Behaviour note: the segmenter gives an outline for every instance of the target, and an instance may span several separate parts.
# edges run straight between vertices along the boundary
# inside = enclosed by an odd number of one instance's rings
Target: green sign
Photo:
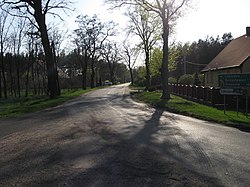
[[[220,74],[219,77],[219,86],[222,88],[245,88],[250,87],[250,74]]]

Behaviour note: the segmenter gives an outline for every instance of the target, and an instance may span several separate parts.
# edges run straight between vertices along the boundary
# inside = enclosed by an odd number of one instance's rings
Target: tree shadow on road
[[[90,154],[96,154],[97,157],[101,157],[103,158],[92,167],[71,174],[70,179],[68,184],[71,186],[147,186],[222,186],[218,180],[214,178],[206,176],[203,174],[192,170],[182,165],[183,163],[179,162],[175,152],[177,147],[175,140],[172,140],[171,133],[179,133],[167,128],[168,124],[164,124],[165,132],[171,138],[163,139],[161,143],[157,142],[157,134],[160,133],[162,124],[160,122],[163,112],[162,110],[155,110],[150,119],[144,122],[143,128],[131,138],[118,134],[110,129],[106,128],[100,124],[95,124],[95,128],[94,132],[104,139],[99,148]],[[76,155],[72,159],[78,159],[77,156],[85,156],[83,155]],[[161,144],[164,145],[164,151],[158,148],[162,148]],[[100,125],[96,129],[96,125]]]
[[[116,186],[120,187],[131,186],[135,187],[140,186],[218,186],[222,186],[218,180],[207,176],[197,171],[191,170],[185,166],[178,156],[178,142],[174,139],[174,135],[181,134],[180,129],[173,127],[173,118],[166,123],[162,124],[161,119],[164,111],[156,109],[148,119],[141,121],[142,128],[132,136],[128,136],[112,129],[112,124],[106,124],[100,121],[96,121],[90,125],[91,131],[87,132],[76,129],[71,129],[58,140],[61,143],[68,142],[65,146],[60,147],[49,156],[50,152],[49,148],[43,147],[43,149],[37,150],[31,155],[27,155],[23,162],[31,163],[27,169],[21,169],[20,158],[15,157],[3,164],[5,166],[11,163],[15,165],[12,169],[8,170],[9,175],[0,177],[0,181],[12,181],[16,176],[28,175],[33,172],[37,172],[37,175],[24,184],[20,179],[19,184],[42,186],[96,186],[100,187],[105,186]],[[83,164],[88,161],[88,166],[84,165],[77,168],[72,168],[72,164],[77,160],[82,160]],[[44,178],[42,173],[47,171],[52,171],[51,175],[47,175]],[[38,157],[45,158],[45,162],[36,162]]]

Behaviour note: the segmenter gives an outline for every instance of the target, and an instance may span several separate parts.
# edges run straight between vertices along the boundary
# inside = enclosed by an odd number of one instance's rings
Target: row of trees
[[[147,91],[151,85],[161,85],[162,90],[163,90],[161,99],[169,99],[170,97],[168,87],[169,80],[171,83],[179,81],[200,84],[202,83],[202,76],[197,75],[232,39],[231,33],[225,33],[220,39],[219,35],[218,38],[208,37],[204,40],[201,39],[197,42],[183,44],[177,43],[169,44],[169,37],[178,19],[184,15],[186,9],[191,7],[191,0],[182,0],[178,1],[174,0],[147,0],[143,1],[137,0],[106,0],[106,2],[112,4],[114,9],[124,6],[130,7],[126,14],[130,19],[129,32],[140,37],[141,42],[138,46],[143,50],[145,58],[145,64],[143,67],[139,67],[135,73],[137,77],[136,80],[136,84],[145,85]],[[158,47],[160,43],[164,47]],[[191,80],[193,81],[185,81],[187,79]]]
[[[113,82],[124,82],[129,81],[128,76],[128,71],[125,64],[120,63],[124,56],[118,52],[118,44],[110,39],[116,34],[116,29],[117,25],[113,22],[103,22],[95,15],[91,17],[84,15],[80,15],[75,19],[78,26],[70,35],[72,46],[72,50],[68,55],[60,49],[62,42],[64,39],[65,31],[61,31],[51,24],[49,28],[46,23],[46,15],[51,14],[54,16],[60,16],[52,10],[59,9],[69,10],[69,1],[33,1],[1,1],[0,32],[1,53],[0,66],[0,97],[16,96],[27,95],[32,92],[34,94],[48,94],[52,98],[60,94],[60,86],[64,88],[73,88],[81,86],[84,90],[89,86],[94,87],[100,85],[107,79]]]
[[[170,77],[169,79],[170,83],[195,84],[202,84],[203,80],[201,75],[198,75],[203,68],[216,56],[222,51],[233,38],[231,33],[225,33],[221,37],[217,36],[216,38],[207,36],[205,39],[200,39],[196,42],[181,44],[183,43],[172,43],[169,47],[169,73]],[[163,51],[157,47],[152,50],[150,61],[150,72],[152,79],[152,86],[161,84],[161,78],[160,80],[161,72],[161,63],[163,56]],[[146,71],[146,67],[139,67],[138,70],[138,75],[136,80],[138,84],[142,85],[146,85],[146,80],[144,75]],[[195,80],[198,76],[199,80]]]
[[[148,63],[149,59],[150,50],[152,50],[152,46],[150,40],[151,34],[150,34],[150,29],[157,28],[155,24],[150,26],[150,19],[146,19],[149,18],[156,20],[159,20],[161,31],[161,36],[163,45],[162,49],[163,53],[163,56],[161,64],[161,76],[162,94],[161,99],[167,100],[170,99],[170,95],[168,86],[169,70],[169,38],[171,31],[179,18],[183,15],[185,9],[189,7],[191,0],[142,0],[144,1],[138,0],[106,0],[105,2],[112,4],[114,8],[118,8],[124,6],[129,6],[134,8],[136,12],[141,12],[137,9],[142,10],[143,14],[140,18],[141,23],[142,23],[140,27],[136,27],[143,32],[136,32],[142,40],[145,53],[146,81],[147,79],[146,85],[146,89],[148,89],[150,82],[150,72]],[[144,38],[140,36],[140,33],[143,33]],[[131,17],[132,22],[134,17]],[[144,29],[147,29],[146,33]]]
[[[231,33],[223,35],[222,39],[218,38],[215,39],[211,37],[191,44],[169,44],[169,37],[177,20],[183,15],[183,9],[189,7],[190,0],[161,0],[149,1],[129,0],[125,1],[115,0],[107,0],[104,2],[114,4],[113,8],[118,8],[122,6],[127,6],[127,10],[125,14],[130,20],[127,26],[127,39],[121,43],[117,43],[111,39],[117,34],[117,25],[113,22],[103,22],[95,15],[91,17],[84,15],[80,15],[75,19],[78,26],[70,35],[71,41],[73,45],[72,50],[68,55],[60,51],[60,47],[63,40],[63,33],[54,27],[48,27],[46,23],[46,19],[48,15],[58,16],[60,19],[59,13],[55,10],[59,10],[69,11],[70,2],[65,0],[54,1],[50,0],[22,0],[14,1],[2,0],[0,4],[1,8],[0,33],[1,53],[0,95],[2,98],[2,92],[6,98],[8,93],[20,96],[24,86],[27,94],[30,87],[35,90],[35,86],[41,85],[43,92],[39,90],[39,93],[47,93],[52,98],[60,94],[60,79],[63,77],[64,82],[71,79],[80,79],[81,88],[85,89],[89,86],[94,87],[101,84],[104,80],[108,79],[113,82],[121,82],[126,81],[128,72],[133,85],[135,74],[145,84],[147,90],[153,84],[161,84],[163,90],[162,99],[169,99],[168,82],[170,77],[177,79],[183,74],[189,73],[190,65],[197,67],[191,69],[197,71],[204,67],[232,38]],[[137,72],[134,70],[137,59],[143,55],[145,58],[145,66],[141,68]],[[132,43],[128,38],[135,37],[139,38],[139,43]],[[123,73],[116,74],[116,71],[123,71]],[[28,85],[33,81],[33,86]],[[104,72],[108,69],[108,75]],[[122,63],[126,64],[127,68]]]
[[[14,1],[6,0],[1,0],[0,3],[1,11],[3,14],[7,14],[19,19],[24,19],[28,20],[31,25],[36,29],[30,30],[30,34],[38,36],[43,47],[43,51],[45,55],[45,63],[46,65],[48,89],[47,90],[51,98],[56,97],[54,96],[60,95],[60,91],[56,66],[56,60],[54,50],[55,52],[54,46],[49,37],[48,29],[46,19],[48,14],[55,16],[60,16],[56,11],[59,9],[67,10],[69,6],[69,1],[65,0],[58,1],[54,1],[46,0],[48,1],[38,0],[18,0]],[[2,74],[4,87],[5,97],[7,97],[6,92],[6,85],[4,65],[2,65]],[[7,42],[7,35],[3,34],[5,29],[0,33],[4,35],[6,40],[1,42],[3,47]],[[5,63],[3,61],[4,51],[1,51],[1,57],[2,55],[1,64]],[[6,22],[5,21],[2,26],[3,29]],[[7,23],[11,25],[8,21]],[[14,28],[16,28],[16,24]]]

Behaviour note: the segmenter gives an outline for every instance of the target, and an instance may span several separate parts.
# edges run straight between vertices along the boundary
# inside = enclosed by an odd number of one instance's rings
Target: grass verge
[[[20,115],[37,111],[47,108],[56,106],[61,104],[76,97],[80,96],[80,95],[100,88],[95,88],[93,89],[82,90],[77,90],[63,91],[61,95],[56,98],[52,99],[51,99],[47,96],[33,96],[18,98],[10,98],[6,100],[0,100],[0,118],[11,117],[15,117]]]
[[[167,109],[167,110],[175,113],[182,114],[194,117],[201,119],[212,121],[240,128],[250,128],[250,116],[248,117],[247,118],[245,114],[241,113],[237,116],[237,112],[233,111],[226,111],[226,114],[224,114],[224,111],[211,107],[190,101],[174,95],[171,95],[171,99],[168,101],[162,101],[160,98],[162,93],[158,92],[147,92],[135,93],[134,91],[134,94],[138,99],[154,106],[163,108]]]

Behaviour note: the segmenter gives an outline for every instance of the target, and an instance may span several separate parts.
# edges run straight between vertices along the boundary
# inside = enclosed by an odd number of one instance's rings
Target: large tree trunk
[[[95,72],[94,63],[94,59],[91,59],[91,88],[94,88],[95,86]]]
[[[42,40],[43,45],[45,53],[46,59],[46,64],[48,80],[48,89],[50,97],[53,98],[56,96],[58,96],[60,94],[57,81],[57,71],[55,65],[52,51],[50,47],[47,31],[45,24],[43,28],[41,28]]]
[[[47,29],[45,20],[45,16],[42,12],[42,8],[41,3],[42,2],[34,4],[38,7],[35,8],[35,17],[36,21],[39,26],[40,31],[41,35],[42,43],[44,50],[46,58],[46,62],[48,81],[48,89],[50,97],[53,98],[56,96],[58,96],[60,94],[58,85],[57,80],[57,73],[54,56],[53,55],[52,49],[50,45]]]
[[[165,14],[163,18],[163,56],[161,72],[162,84],[162,94],[161,99],[165,100],[169,100],[170,98],[169,88],[168,83],[169,70],[168,69],[168,61],[169,51],[168,47],[169,33],[169,26],[167,20],[166,22]]]
[[[114,64],[111,63],[113,62],[108,61],[109,68],[110,74],[110,80],[114,85]]]
[[[146,86],[145,90],[148,90],[151,85],[150,70],[149,63],[150,53],[149,55],[149,50],[146,49],[145,52],[146,58],[145,59],[146,73]]]
[[[84,62],[81,62],[82,68],[82,87],[85,91],[87,88],[87,70],[88,66],[89,58],[86,51],[85,50]]]
[[[131,80],[131,85],[134,85],[133,70],[130,66],[129,68]],[[124,80],[124,82],[125,82],[125,81]]]

